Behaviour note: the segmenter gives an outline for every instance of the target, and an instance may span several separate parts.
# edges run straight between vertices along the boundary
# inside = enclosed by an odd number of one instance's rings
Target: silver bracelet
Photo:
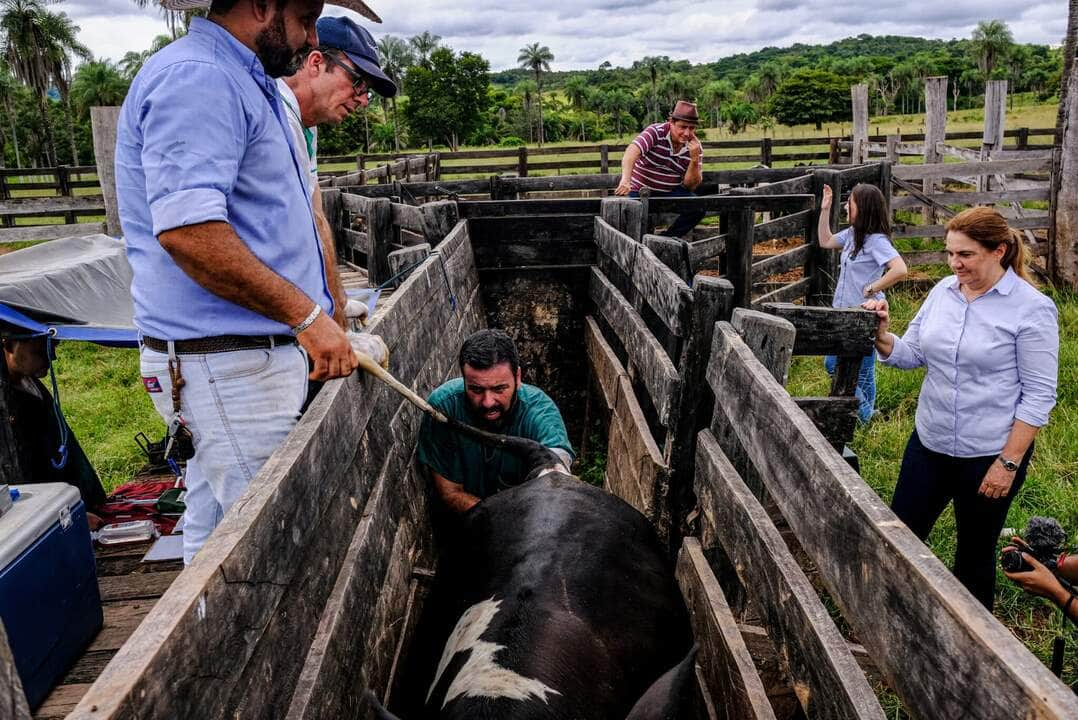
[[[297,336],[312,325],[322,312],[322,309],[320,305],[316,303],[311,311],[301,323],[291,329],[292,335]]]

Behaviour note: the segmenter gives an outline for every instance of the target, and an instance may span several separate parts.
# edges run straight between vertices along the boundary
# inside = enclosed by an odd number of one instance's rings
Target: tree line
[[[1011,97],[1022,92],[1047,100],[1059,91],[1063,65],[1061,48],[1015,43],[1006,23],[993,19],[979,23],[968,39],[944,41],[907,37],[862,35],[829,44],[768,48],[697,65],[663,56],[645,57],[622,69],[605,62],[591,70],[555,72],[550,69],[556,58],[550,48],[536,41],[521,46],[516,69],[491,72],[488,61],[476,53],[454,50],[429,31],[409,38],[385,35],[376,41],[383,68],[402,90],[396,99],[376,100],[337,127],[320,129],[320,148],[324,154],[397,151],[407,147],[511,146],[569,140],[591,142],[638,132],[645,124],[662,120],[678,98],[694,99],[700,107],[704,129],[736,135],[751,126],[793,125],[847,120],[850,116],[850,84],[867,83],[875,116],[922,111],[924,78],[937,75],[948,76],[952,109],[978,107],[987,79],[1008,79]],[[194,12],[165,13],[169,32],[156,38],[144,52],[129,52],[117,62],[95,58],[78,39],[79,28],[50,0],[0,0],[0,137],[5,165],[25,166],[93,163],[89,107],[121,104],[136,73],[152,54],[184,34]],[[153,0],[132,0],[138,6],[154,5]]]

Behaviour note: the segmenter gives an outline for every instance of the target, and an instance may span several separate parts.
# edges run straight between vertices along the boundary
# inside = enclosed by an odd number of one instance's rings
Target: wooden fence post
[[[986,83],[984,109],[985,120],[981,152],[981,160],[987,160],[995,152],[1001,150],[1003,146],[1007,90],[1007,80],[991,80]],[[987,191],[991,189],[992,179],[989,174],[978,178],[979,182],[978,191]]]
[[[726,259],[725,274],[734,287],[733,303],[735,307],[751,307],[752,291],[752,260],[754,240],[755,213],[752,209],[728,212],[728,225],[724,230],[726,237]]]
[[[853,123],[852,134],[853,143],[851,157],[851,164],[860,164],[867,161],[868,155],[868,89],[866,84],[857,84],[850,87],[851,94]]]
[[[809,291],[805,299],[808,305],[830,305],[832,299],[837,278],[839,257],[837,252],[823,248],[819,245],[817,231],[823,185],[828,185],[832,188],[833,200],[830,215],[831,228],[836,228],[842,205],[841,201],[842,183],[839,171],[827,170],[814,171],[814,193],[817,199],[816,210],[813,214],[813,221],[806,233],[806,243],[811,245],[811,252],[805,266],[805,274],[811,278]]]
[[[1067,72],[1063,79],[1063,97],[1056,135],[1060,144],[1057,162],[1053,163],[1052,183],[1051,224],[1049,239],[1049,273],[1053,281],[1078,289],[1078,71],[1074,68],[1078,65],[1073,56],[1077,49],[1069,45],[1065,47]],[[1072,37],[1076,29],[1070,26],[1068,35]],[[1071,12],[1070,23],[1077,21]]]
[[[901,142],[901,136],[899,135],[892,134],[886,136],[886,159],[892,163],[898,163],[900,158],[897,145]]]
[[[925,106],[926,110],[925,121],[924,164],[942,163],[942,157],[937,149],[937,143],[946,141],[947,95],[947,77],[930,77],[925,80]],[[936,212],[926,205],[923,209],[923,223],[930,225],[936,223]],[[934,190],[935,180],[927,178],[922,181],[922,189],[925,194],[931,194]]]
[[[394,237],[394,228],[392,220],[392,202],[387,198],[372,198],[367,218],[368,252],[368,269],[369,286],[373,288],[388,280],[391,276],[388,256],[392,248]]]
[[[640,231],[644,220],[642,220],[643,210],[642,202],[629,198],[614,197],[612,198],[602,198],[600,206],[600,214],[602,219],[612,227],[638,241],[642,241],[642,235]]]
[[[773,159],[773,143],[772,138],[764,136],[761,140],[760,152],[761,156],[760,163],[768,167],[771,167]]]
[[[114,161],[120,107],[112,107],[91,107],[91,116],[93,143],[98,175],[106,210],[106,231],[109,236],[120,237],[122,233],[119,216],[116,191]]]
[[[19,675],[17,671],[3,623],[0,621],[0,716],[6,720],[30,720],[31,716],[26,698]]]
[[[609,174],[609,144],[602,144],[600,147],[600,174]]]
[[[528,151],[526,146],[522,146],[518,148],[518,177],[528,177]]]
[[[1020,151],[1024,151],[1028,149],[1029,139],[1029,127],[1018,128],[1018,133],[1016,141],[1016,149]]]
[[[829,139],[829,152],[828,165],[837,165],[840,161],[840,153],[839,138],[835,137]]]

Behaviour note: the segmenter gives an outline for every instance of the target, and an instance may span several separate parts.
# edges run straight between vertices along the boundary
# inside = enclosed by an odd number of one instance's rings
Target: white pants
[[[234,502],[243,494],[251,480],[296,424],[306,396],[308,368],[306,354],[297,344],[291,344],[271,349],[255,349],[220,353],[179,355],[184,386],[181,393],[181,415],[193,435],[195,455],[187,464],[185,482],[187,490],[183,532],[185,564],[189,564]],[[167,354],[142,347],[141,352],[141,375],[156,409],[168,425],[173,413]]]

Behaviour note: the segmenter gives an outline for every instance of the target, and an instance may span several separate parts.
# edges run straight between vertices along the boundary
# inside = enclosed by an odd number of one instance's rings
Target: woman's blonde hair
[[[1007,221],[996,209],[988,207],[974,207],[959,213],[946,224],[946,231],[962,232],[987,250],[994,251],[1003,243],[1007,247],[1000,262],[1004,269],[1012,268],[1017,275],[1031,284],[1035,283],[1028,269],[1029,253],[1019,232],[1009,227]]]

